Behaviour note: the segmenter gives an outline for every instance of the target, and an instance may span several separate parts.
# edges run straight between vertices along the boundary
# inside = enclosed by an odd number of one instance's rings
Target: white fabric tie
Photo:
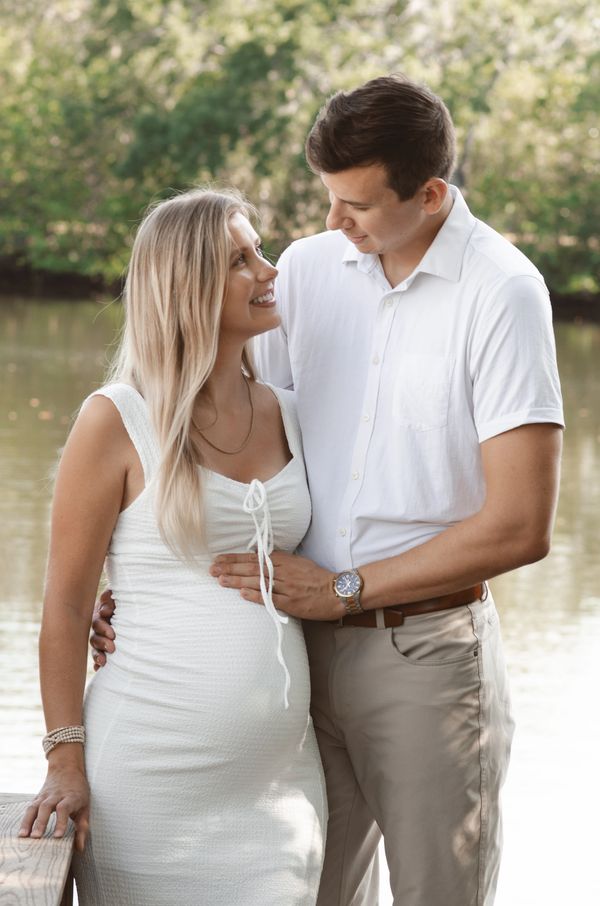
[[[259,568],[259,577],[260,589],[264,604],[275,625],[277,633],[277,659],[285,672],[284,705],[287,710],[289,706],[288,695],[291,683],[290,675],[283,654],[282,647],[283,633],[282,624],[288,624],[288,617],[278,613],[273,602],[272,593],[274,574],[274,568],[270,555],[273,549],[273,537],[270,512],[267,497],[267,493],[263,483],[255,478],[251,483],[243,503],[244,512],[252,516],[255,528],[255,535],[248,546],[249,550],[256,546]],[[268,589],[265,578],[265,565],[269,581]]]

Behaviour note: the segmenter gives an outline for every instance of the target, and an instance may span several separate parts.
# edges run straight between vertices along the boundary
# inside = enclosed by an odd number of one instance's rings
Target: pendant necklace
[[[247,445],[250,439],[253,430],[255,413],[252,398],[250,384],[246,376],[242,371],[242,376],[246,384],[251,413],[250,426],[246,435],[241,445],[237,448],[233,450],[226,450],[218,446],[206,438],[203,432],[195,425],[196,429],[205,443],[218,452],[228,455],[234,455],[242,451]],[[218,412],[217,417],[212,424],[214,425],[218,419]]]

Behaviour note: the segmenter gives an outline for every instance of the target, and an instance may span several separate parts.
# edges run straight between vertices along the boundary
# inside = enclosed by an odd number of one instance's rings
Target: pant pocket
[[[391,641],[398,657],[408,664],[421,667],[443,667],[472,661],[475,668],[479,647],[478,639],[474,631],[472,617],[469,608],[465,606],[448,611],[440,611],[406,619],[404,625],[391,629]]]

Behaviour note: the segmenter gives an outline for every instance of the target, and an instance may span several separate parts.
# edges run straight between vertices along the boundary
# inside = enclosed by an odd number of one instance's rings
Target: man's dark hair
[[[455,133],[451,117],[443,101],[426,87],[415,83],[400,75],[375,78],[349,93],[341,91],[332,96],[321,110],[306,140],[306,157],[311,168],[318,173],[337,173],[351,168],[376,164],[383,165],[387,172],[389,185],[403,201],[412,198],[420,187],[433,176],[448,181],[455,165]]]

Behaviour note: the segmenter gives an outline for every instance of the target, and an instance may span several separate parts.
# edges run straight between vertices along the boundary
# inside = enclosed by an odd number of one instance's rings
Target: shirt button
[[[339,535],[343,537],[347,536],[346,535],[346,529],[342,528],[340,529],[339,530]]]
[[[363,422],[369,422],[370,418],[369,414],[364,414],[362,418]]]
[[[385,300],[385,306],[388,307],[392,305],[392,300],[393,299],[389,298]]]
[[[377,355],[375,355],[372,360],[372,363],[375,365],[379,364],[380,360],[379,356]]]
[[[357,480],[359,477],[359,472],[356,471],[352,473],[352,476],[353,480]]]

